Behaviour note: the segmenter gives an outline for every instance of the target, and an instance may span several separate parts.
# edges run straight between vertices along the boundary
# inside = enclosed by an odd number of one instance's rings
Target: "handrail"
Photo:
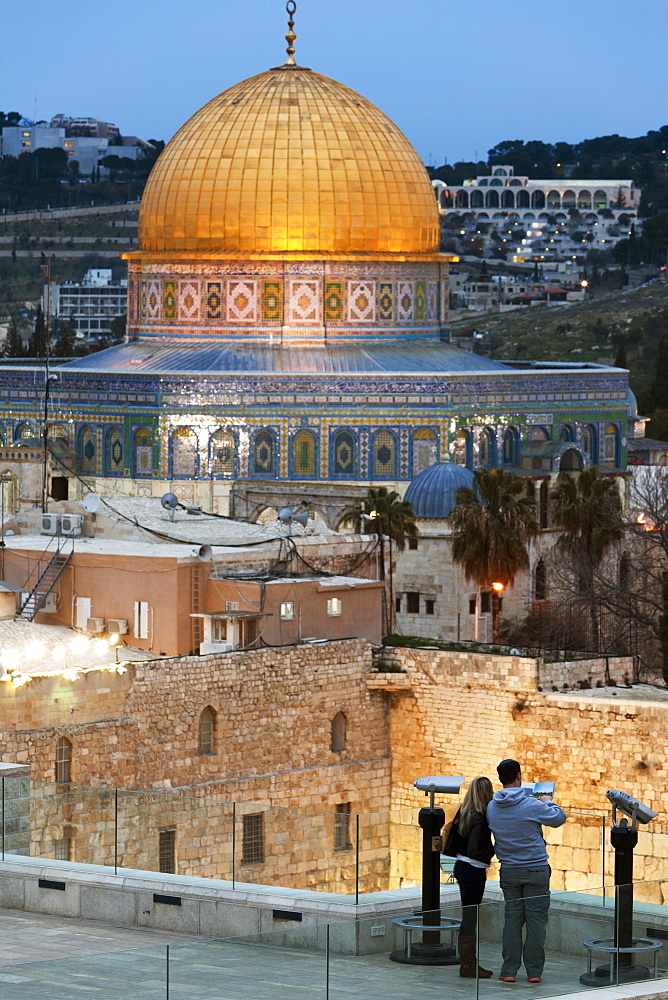
[[[71,535],[54,535],[51,541],[57,541],[57,546],[49,560],[30,591],[27,591],[27,585],[36,569],[41,565],[43,556],[48,552],[51,542],[46,547],[36,565],[26,581],[26,588],[27,596],[19,608],[18,614],[21,615],[32,599],[38,593],[40,584],[43,580],[57,559],[63,552],[68,542],[71,542],[71,550],[60,569],[54,578],[46,591],[41,595],[44,599],[51,591],[67,560],[72,553],[74,548],[74,537]],[[34,613],[36,614],[39,608],[35,606]],[[40,605],[44,602],[41,600]]]

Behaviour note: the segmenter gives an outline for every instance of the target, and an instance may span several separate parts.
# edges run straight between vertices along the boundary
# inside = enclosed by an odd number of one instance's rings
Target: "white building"
[[[45,125],[22,126],[5,127],[0,135],[0,151],[2,155],[17,157],[26,152],[33,152],[42,148],[59,148],[64,150],[72,161],[78,162],[80,174],[88,177],[107,155],[115,155],[135,160],[139,159],[151,145],[137,138],[134,145],[111,145],[108,137],[84,135],[68,135],[65,127],[52,127]]]
[[[631,180],[577,180],[572,178],[543,180],[514,175],[514,167],[507,165],[492,167],[489,175],[465,180],[462,185],[448,185],[442,180],[433,180],[442,216],[470,213],[475,220],[517,220],[521,222],[536,220],[547,220],[550,215],[558,222],[567,222],[579,213],[585,223],[596,223],[605,218],[618,220],[623,217],[621,224],[636,221],[641,192]]]
[[[50,308],[51,315],[63,321],[79,336],[96,338],[111,334],[111,321],[127,312],[127,279],[122,279],[117,283],[112,283],[112,269],[95,269],[87,271],[81,284],[69,282],[63,284],[51,283]],[[46,295],[46,285],[41,303],[44,309]]]

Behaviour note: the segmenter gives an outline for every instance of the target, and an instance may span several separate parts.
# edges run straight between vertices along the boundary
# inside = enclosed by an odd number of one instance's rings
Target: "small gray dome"
[[[404,497],[405,501],[411,502],[416,518],[447,518],[456,504],[456,493],[461,486],[472,488],[474,483],[474,475],[470,470],[451,462],[435,464],[422,471],[411,482]]]

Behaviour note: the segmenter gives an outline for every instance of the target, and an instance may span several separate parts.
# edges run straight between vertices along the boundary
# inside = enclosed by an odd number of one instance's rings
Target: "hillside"
[[[625,339],[632,386],[636,392],[648,386],[653,377],[654,362],[660,336],[668,336],[668,282],[655,281],[647,285],[633,290],[613,292],[589,299],[585,302],[563,307],[540,306],[501,315],[483,315],[472,324],[471,318],[452,324],[453,334],[475,325],[478,331],[487,333],[487,341],[495,345],[493,350],[483,352],[500,359],[554,361],[590,361],[608,364],[614,363],[620,337]]]

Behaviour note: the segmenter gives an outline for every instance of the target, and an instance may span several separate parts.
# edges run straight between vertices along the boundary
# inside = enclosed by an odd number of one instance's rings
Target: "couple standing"
[[[477,906],[483,898],[487,869],[495,852],[500,862],[500,885],[506,902],[502,946],[503,963],[499,977],[503,982],[514,982],[523,959],[529,982],[540,982],[545,959],[544,945],[549,904],[550,868],[541,826],[559,827],[567,820],[564,811],[547,796],[537,798],[527,795],[522,786],[521,768],[516,760],[506,759],[496,768],[503,789],[494,793],[489,778],[479,777],[472,781],[454,823],[457,827],[455,877],[459,885],[463,914],[459,935],[460,976],[468,978],[491,978],[492,972],[477,966],[476,947]],[[525,924],[527,933],[523,944],[522,929]]]

